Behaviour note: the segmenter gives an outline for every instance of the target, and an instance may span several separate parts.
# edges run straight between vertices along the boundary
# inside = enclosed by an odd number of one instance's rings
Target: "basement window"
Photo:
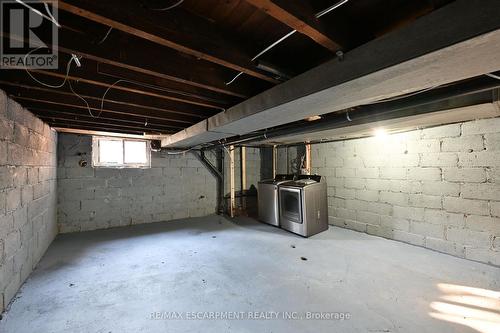
[[[146,140],[139,140],[108,137],[102,137],[94,136],[92,146],[92,163],[93,167],[122,168],[151,168],[151,155],[150,142]]]

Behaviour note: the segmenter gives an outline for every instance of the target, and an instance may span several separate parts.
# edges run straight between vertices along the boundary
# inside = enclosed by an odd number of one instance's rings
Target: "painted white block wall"
[[[500,266],[500,118],[494,118],[436,127],[388,136],[380,138],[375,137],[312,145],[312,162],[313,172],[327,177],[328,186],[329,218],[330,224],[421,246],[460,257]]]
[[[56,157],[57,135],[49,126],[9,98],[0,89],[0,312],[4,310],[22,284],[33,270],[56,235],[57,231],[56,218]]]
[[[157,222],[183,218],[205,216],[216,212],[216,181],[206,168],[190,153],[179,155],[168,155],[164,153],[152,153],[152,167],[148,169],[91,168],[91,136],[60,133],[58,149],[58,226],[61,233],[91,230],[145,223]],[[83,157],[90,163],[84,168],[80,167],[78,161]]]
[[[253,185],[256,189],[258,184],[262,177],[260,148],[258,148],[246,147],[246,186],[245,190],[249,189]],[[242,191],[241,184],[241,148],[237,146],[234,150],[235,180],[235,191]],[[225,183],[224,181],[225,194],[229,194],[230,190],[230,180],[229,176],[230,172],[230,157],[228,151],[224,150],[224,161]]]

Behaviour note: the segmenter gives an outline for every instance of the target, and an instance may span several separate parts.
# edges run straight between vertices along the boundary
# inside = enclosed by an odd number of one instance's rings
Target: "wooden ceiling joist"
[[[124,129],[115,127],[115,128],[94,124],[92,125],[85,125],[68,122],[51,120],[47,119],[46,121],[48,125],[57,130],[62,129],[85,130],[91,131],[106,132],[121,134],[132,134],[141,135],[145,133],[145,131],[141,130]]]
[[[147,123],[143,120],[135,120],[128,118],[112,116],[106,116],[104,112],[100,115],[97,111],[93,116],[89,114],[85,114],[81,112],[75,114],[74,110],[62,111],[55,111],[51,109],[47,109],[35,107],[27,107],[33,113],[40,117],[54,118],[57,117],[67,117],[67,119],[81,119],[85,120],[88,119],[92,120],[97,121],[103,120],[110,121],[118,125],[122,124],[137,125],[143,125]],[[170,130],[179,129],[183,127],[174,126],[156,121],[151,120],[148,123],[148,127],[153,128],[166,129]]]
[[[291,28],[303,34],[313,40],[320,45],[335,53],[337,51],[342,47],[330,37],[326,30],[322,25],[319,19],[316,18],[314,12],[307,1],[293,0],[245,0],[250,4]]]
[[[178,52],[134,37],[124,38],[127,36],[120,32],[115,32],[103,43],[99,45],[92,43],[91,37],[64,28],[59,30],[59,45],[48,45],[52,48],[57,47],[59,53],[67,55],[76,54],[83,57],[83,62],[90,60],[101,64],[105,64],[121,70],[123,69],[163,80],[164,85],[169,81],[184,85],[184,91],[200,94],[199,88],[210,92],[232,96],[239,98],[246,98],[258,92],[255,88],[243,82],[238,82],[238,85],[227,86],[224,82],[234,75],[231,71],[205,61],[199,61],[194,58],[186,56],[179,56]],[[14,40],[21,41],[21,37],[14,35],[8,35],[0,30],[0,36]],[[121,34],[114,38],[117,33]]]
[[[222,106],[212,103],[204,102],[199,100],[184,98],[179,98],[168,94],[158,89],[145,88],[128,82],[121,82],[114,84],[119,80],[111,80],[108,78],[97,77],[91,73],[88,73],[84,70],[79,69],[77,73],[67,75],[59,72],[33,69],[29,71],[36,76],[43,75],[61,79],[61,82],[66,77],[71,81],[95,86],[103,89],[116,90],[128,93],[138,94],[151,97],[168,100],[180,103],[190,104],[213,109],[223,110]],[[102,82],[104,81],[115,81],[113,82]]]
[[[175,50],[231,69],[276,84],[280,82],[257,69],[251,61],[250,57],[242,52],[243,47],[236,45],[229,37],[222,37],[223,33],[217,29],[214,24],[186,13],[177,7],[175,12],[156,12],[142,7],[138,1],[124,0],[119,2],[107,1],[77,0],[60,0],[58,5],[60,9],[146,40]]]
[[[171,116],[179,115],[182,120],[182,116],[187,116],[200,119],[215,114],[218,110],[197,106],[178,103],[168,100],[138,94],[134,94],[118,90],[111,90],[106,96],[103,106],[106,108],[114,107],[115,104],[127,106],[131,109],[136,108],[145,112],[153,111],[158,111]],[[14,94],[14,88],[19,88],[32,89],[34,92],[25,91],[26,95],[35,94],[40,96],[40,92],[63,94],[69,96],[71,101],[77,101],[76,105],[84,102],[76,96],[67,86],[57,89],[46,88],[36,83],[26,76],[13,76],[13,71],[8,71],[7,76],[2,78],[5,80],[0,80],[0,84],[13,87],[6,90]],[[97,90],[95,86],[80,82],[76,83],[72,82],[73,90],[95,107],[101,107],[102,96],[106,90],[102,88]],[[36,77],[49,83],[52,77],[48,76],[44,76],[38,73]]]
[[[97,73],[103,76],[107,76],[116,80],[119,79],[124,79],[149,85],[170,89],[180,92],[178,95],[192,97],[203,101],[207,101],[221,107],[230,105],[234,105],[242,101],[240,97],[224,94],[217,93],[196,87],[183,84],[155,76],[143,74],[126,68],[109,65],[105,63],[97,63]],[[248,93],[251,93],[249,89]]]
[[[94,124],[103,125],[106,127],[109,127],[119,129],[126,129],[137,130],[145,132],[148,131],[153,132],[164,133],[168,133],[175,132],[175,129],[170,129],[148,126],[141,126],[139,125],[135,126],[120,124],[115,123],[117,122],[101,119],[91,120],[73,119],[76,117],[67,117],[59,115],[54,117],[52,116],[45,116],[40,114],[36,114],[40,119],[47,122],[56,122],[60,121],[68,123],[89,125],[90,126]]]
[[[86,110],[90,108],[91,112],[101,112],[100,99],[89,96],[82,96],[87,102],[89,107],[81,100],[73,94],[58,90],[51,91],[44,88],[37,89],[27,86],[20,86],[6,85],[4,81],[0,81],[0,88],[8,92],[11,97],[17,100],[22,104],[33,103],[48,105],[52,107],[61,106],[70,107],[76,109],[82,109]],[[200,120],[201,117],[197,117],[190,115],[178,114],[163,110],[148,109],[142,106],[129,104],[120,102],[108,101],[102,110],[103,112],[133,116],[137,117],[155,119],[174,122],[180,124],[188,125]]]

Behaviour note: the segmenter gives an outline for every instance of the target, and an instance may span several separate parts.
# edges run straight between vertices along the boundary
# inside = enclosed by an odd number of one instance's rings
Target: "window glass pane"
[[[143,164],[147,163],[147,146],[146,142],[136,141],[125,141],[125,163],[132,163]]]
[[[107,140],[99,139],[99,159],[100,163],[119,164],[123,164],[123,144],[121,140]]]

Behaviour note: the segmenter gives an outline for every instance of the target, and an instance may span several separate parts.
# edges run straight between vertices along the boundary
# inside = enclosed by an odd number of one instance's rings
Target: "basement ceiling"
[[[103,1],[81,0],[60,0],[58,20],[61,25],[57,46],[59,50],[59,65],[57,70],[1,69],[0,87],[21,104],[53,127],[133,134],[171,134],[187,128],[336,57],[338,51],[347,52],[387,33],[399,29],[453,1],[449,0],[352,0],[348,1],[232,0],[219,1],[213,0],[111,0]],[[59,88],[52,88],[42,84],[58,85],[64,80],[71,53],[81,56],[81,67],[71,66],[66,84]],[[294,28],[300,30],[257,59],[252,60],[257,54],[290,32]],[[46,24],[36,32],[46,44],[50,40]],[[314,14],[339,3],[337,8],[317,19]],[[1,32],[4,40],[22,38]]]

